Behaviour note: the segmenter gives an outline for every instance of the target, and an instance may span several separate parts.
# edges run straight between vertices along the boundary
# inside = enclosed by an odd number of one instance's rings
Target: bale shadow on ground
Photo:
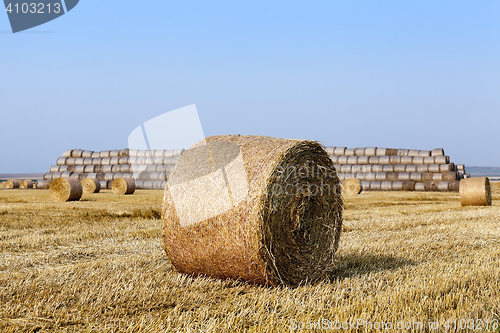
[[[359,254],[342,254],[337,256],[336,257],[336,265],[329,275],[331,280],[336,280],[360,276],[374,272],[378,272],[396,269],[411,265],[415,265],[418,263],[404,258],[387,255]]]

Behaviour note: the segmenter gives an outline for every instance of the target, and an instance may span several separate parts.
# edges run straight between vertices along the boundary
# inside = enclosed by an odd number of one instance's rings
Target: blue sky
[[[443,147],[454,162],[469,165],[500,166],[499,138],[500,104],[500,1],[321,1],[311,2],[281,1],[169,1],[147,2],[82,0],[71,12],[51,22],[24,32],[11,34],[7,13],[0,15],[0,125],[0,173],[46,172],[63,150],[75,148],[98,150],[126,148],[129,133],[142,123],[165,112],[196,103],[205,134],[249,134],[318,140],[326,145],[356,147],[372,146],[427,149]]]

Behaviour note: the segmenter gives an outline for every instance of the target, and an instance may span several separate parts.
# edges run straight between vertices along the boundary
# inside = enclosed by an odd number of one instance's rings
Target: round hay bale
[[[444,149],[440,148],[436,148],[438,149],[433,149],[431,152],[431,156],[444,156],[445,154]]]
[[[48,180],[52,179],[52,175],[53,173],[48,172],[50,173],[46,173],[43,175],[43,179]]]
[[[353,177],[361,181],[362,180],[366,180],[366,174],[363,172],[357,172],[359,173],[355,173],[355,177]]]
[[[112,157],[110,157],[110,164],[113,165],[119,165],[119,160],[120,158],[116,156]]]
[[[146,150],[138,150],[137,153],[137,155],[135,156],[140,157],[145,157],[146,155]]]
[[[381,183],[383,182],[377,181],[371,181],[370,186],[370,190],[373,191],[381,191]]]
[[[368,172],[370,173],[365,173],[365,176],[366,180],[371,181],[375,181],[376,179],[377,173],[375,172]]]
[[[96,179],[97,179],[98,173],[88,173],[87,176],[87,178]]]
[[[465,171],[465,165],[463,164],[457,164],[456,166],[456,170],[459,171]]]
[[[160,165],[164,164],[164,158],[162,157],[154,157],[153,159],[154,163],[152,163],[156,165]]]
[[[405,172],[417,172],[417,166],[415,165],[407,165],[405,169]]]
[[[370,164],[374,165],[379,164],[379,156],[370,156],[369,159],[369,164]]]
[[[51,180],[39,179],[41,180],[37,180],[36,185],[35,183],[36,189],[41,189],[48,190],[50,186]]]
[[[82,188],[84,193],[99,193],[101,188],[100,182],[97,180],[93,178],[86,178],[81,181]]]
[[[164,183],[164,181],[158,180],[157,180],[153,182],[153,188],[156,190],[165,190],[165,187],[162,187]]]
[[[24,189],[32,189],[34,184],[32,180],[24,180],[20,182],[20,184],[19,188]]]
[[[127,164],[125,165],[120,165],[120,172],[126,173],[130,173],[132,172],[131,167],[131,165]]]
[[[146,165],[146,171],[149,172],[156,172],[156,165]]]
[[[77,173],[83,173],[85,169],[85,165],[76,165],[74,169],[74,172]]]
[[[86,178],[87,176],[87,174],[77,173],[73,173],[71,177],[72,178],[76,178],[80,180],[82,180]]]
[[[435,164],[435,158],[431,156],[425,156],[424,159],[423,163],[426,164]]]
[[[424,173],[430,172],[429,171],[429,165],[427,164],[421,164],[417,165],[417,172]]]
[[[109,150],[105,150],[100,152],[100,157],[102,158],[106,158],[110,157],[110,152]]]
[[[101,156],[100,157],[100,152],[93,152],[91,156],[91,158],[95,159],[96,158],[100,158]]]
[[[7,182],[4,181],[0,182],[0,188],[6,188],[6,183]]]
[[[104,176],[104,180],[109,181],[115,180],[114,179],[114,175],[116,174],[112,173],[105,173]]]
[[[354,155],[357,156],[365,156],[365,152],[366,148],[359,148],[359,147],[354,149]]]
[[[402,191],[415,191],[415,184],[417,184],[413,181],[403,181],[403,187]]]
[[[438,183],[438,191],[443,192],[448,192],[449,188],[449,182],[447,181],[442,181]]]
[[[330,155],[330,159],[332,160],[332,163],[336,164],[338,160],[339,157],[335,155]]]
[[[112,188],[113,192],[117,194],[124,195],[133,194],[135,191],[135,182],[132,178],[127,178],[119,177],[114,180],[112,184]]]
[[[84,158],[83,161],[83,165],[93,165],[93,159],[91,158]]]
[[[453,181],[458,180],[457,173],[458,172],[452,171],[448,172],[441,173],[442,175],[442,180],[445,181]]]
[[[385,166],[381,165],[378,165],[378,164],[376,165],[372,165],[372,171],[375,172],[383,172],[383,167]]]
[[[151,180],[143,180],[143,188],[145,189],[152,190],[153,188],[153,181]]]
[[[113,181],[107,181],[107,189],[112,190],[112,185]]]
[[[392,181],[383,181],[381,184],[381,190],[384,191],[392,191]]]
[[[391,164],[390,161],[391,156],[380,156],[379,159],[378,164],[384,165],[388,165]]]
[[[492,204],[491,185],[488,177],[474,177],[472,178],[464,179],[460,180],[459,190],[460,196],[461,206],[491,206]]]
[[[422,173],[418,172],[414,172],[410,173],[410,180],[412,180],[418,182],[422,182]]]
[[[430,181],[434,180],[434,173],[423,173],[422,175],[422,179],[425,183],[425,181]]]
[[[122,177],[125,178],[129,178],[133,179],[133,173],[122,173]],[[161,177],[160,179],[162,180]]]
[[[441,173],[432,173],[432,178],[433,176],[432,180],[434,180],[437,181],[435,180],[442,181],[443,179],[443,174]]]
[[[132,157],[129,157],[129,163],[127,164],[135,165],[139,164],[138,161],[138,157],[134,157],[136,156]]]
[[[169,166],[163,165],[157,165],[155,169],[156,172],[160,172],[164,173],[167,172],[167,167]]]
[[[345,150],[348,148],[344,147],[335,147],[334,151],[334,155],[341,156],[345,155]]]
[[[94,173],[95,171],[95,166],[93,165],[85,165],[84,167],[84,171],[82,172],[87,173]]]
[[[167,168],[167,172],[174,172],[175,168],[175,166],[173,165],[168,165]]]
[[[438,186],[440,182],[438,181],[425,181],[427,182],[423,182],[425,190],[426,191],[438,191]]]
[[[179,157],[182,156],[182,155],[185,151],[185,149],[178,149],[174,150],[172,155],[175,157],[175,156]]]
[[[53,173],[55,172],[59,172],[59,170],[60,166],[51,166],[49,170],[49,172]]]
[[[120,150],[118,156],[121,157],[128,157],[129,155],[129,151],[131,151],[128,148]]]
[[[399,164],[401,164],[401,156],[396,155],[392,155],[391,157],[390,155],[390,164],[394,165]]]
[[[74,158],[81,158],[82,156],[83,150],[79,149],[74,149],[73,151],[72,149],[71,157]]]
[[[397,155],[402,156],[408,156],[409,152],[409,149],[398,149]]]
[[[60,202],[77,201],[81,198],[83,191],[82,185],[78,179],[72,178],[68,178],[60,177],[53,180],[51,184],[49,189],[50,195],[54,201]]]
[[[221,278],[231,278],[263,284],[292,286],[319,281],[328,276],[339,240],[342,221],[342,202],[338,180],[329,157],[317,142],[249,136],[221,136],[208,138],[211,153],[216,155],[222,169],[226,164],[237,169],[236,163],[245,169],[246,175],[230,175],[235,172],[228,169],[229,176],[237,178],[233,180],[244,182],[249,178],[247,193],[238,200],[239,204],[232,205],[229,199],[228,206],[218,214],[197,211],[198,207],[205,209],[210,202],[217,212],[224,199],[214,202],[212,194],[204,193],[206,200],[201,196],[202,203],[195,202],[200,196],[197,190],[181,192],[194,200],[182,201],[174,206],[175,198],[183,181],[191,179],[193,171],[218,182],[224,179],[216,180],[209,160],[198,163],[199,157],[208,154],[207,146],[196,145],[185,152],[179,161],[165,191],[164,226],[165,248],[172,264],[181,272],[196,275],[203,275]],[[317,167],[328,172],[330,176],[314,174],[307,177],[301,177],[292,171],[305,166],[309,168]],[[295,183],[305,189],[299,193],[284,192],[287,185]],[[331,187],[330,193],[317,193],[308,196],[320,184]],[[227,149],[231,154],[223,155]]]
[[[68,164],[67,163],[68,158],[64,157],[59,157],[56,162],[56,164],[59,166]]]
[[[376,156],[376,152],[377,148],[375,147],[367,147],[366,149],[365,147],[364,155],[368,157],[372,156]]]
[[[358,173],[361,172],[362,168],[362,166],[360,165],[352,165],[351,170],[350,172],[354,173]]]
[[[425,186],[423,182],[419,182],[415,183],[415,191],[421,191],[421,192],[425,191]]]
[[[150,157],[145,157],[144,162],[144,164],[148,165],[152,165],[156,163],[154,163],[154,158]]]
[[[111,165],[111,158],[109,157],[103,157],[105,158],[101,158],[101,165],[105,166],[110,165]]]
[[[411,180],[410,173],[406,172],[399,172],[398,175],[398,180],[401,181],[409,181]]]
[[[139,150],[135,149],[129,149],[129,157],[137,157],[138,155]]]
[[[450,163],[450,159],[449,156],[436,156],[434,159],[434,163],[437,164],[448,164]]]
[[[418,156],[424,157],[431,156],[431,151],[429,150],[419,150],[419,154]]]
[[[372,182],[368,181],[362,181],[360,182],[361,186],[361,191],[370,191],[370,183]]]
[[[114,174],[114,179],[121,178],[123,177],[123,173],[121,172],[117,172],[115,173]]]
[[[108,187],[108,181],[104,180],[99,180],[100,185],[101,189],[107,189]]]
[[[428,165],[428,172],[435,173],[441,172],[440,167],[440,165],[438,164],[432,164]]]
[[[368,172],[372,172],[372,165],[368,164],[369,165],[362,165],[362,167],[361,172],[368,173]]]
[[[399,179],[399,173],[391,172],[387,172],[387,178],[385,178],[389,181],[398,181]]]
[[[418,157],[419,155],[419,150],[415,149],[410,149],[408,152],[408,156]]]
[[[10,179],[6,181],[6,188],[9,189],[16,189],[20,188],[20,181],[15,179]]]
[[[62,172],[61,174],[56,177],[53,178],[53,179],[62,177],[66,178],[71,177],[71,175],[74,173],[71,171],[65,171],[67,172]]]
[[[100,181],[104,181],[105,179],[105,174],[103,173],[97,173],[96,177],[95,178]],[[106,187],[102,187],[100,188],[104,188]]]
[[[346,156],[355,156],[355,148],[346,148],[344,154]]]
[[[393,181],[392,184],[392,191],[403,191],[403,181]]]
[[[163,158],[164,156],[164,154],[165,150],[159,149],[160,150],[155,150],[153,156],[153,157],[157,158],[155,157]]]
[[[350,173],[352,169],[352,165],[342,165],[340,169],[340,172],[345,173]]]
[[[324,147],[324,148],[328,155],[334,155],[334,148],[336,147]]]
[[[100,173],[112,173],[113,166],[109,165],[103,165],[102,167],[101,165],[101,169]]]
[[[121,166],[119,165],[112,165],[111,168],[111,172],[116,173],[121,172]]]
[[[141,180],[135,180],[136,190],[139,189],[143,189],[143,182],[145,181]]]
[[[337,163],[343,165],[347,164],[348,158],[348,156],[339,156],[338,159]]]
[[[342,194],[344,195],[351,196],[360,194],[362,190],[361,184],[359,180],[355,178],[347,178],[342,184]]]
[[[451,192],[459,192],[460,182],[461,181],[448,181],[449,185],[448,190]]]
[[[149,175],[150,179],[156,181],[157,179],[158,181],[161,173],[159,172],[154,171],[156,172],[150,172]]]
[[[376,175],[376,180],[379,181],[383,181],[387,180],[387,173],[385,172],[377,172]]]
[[[109,157],[113,158],[115,157],[119,157],[120,150],[110,150]]]
[[[86,150],[85,149],[82,153],[81,157],[84,158],[91,158],[93,153],[95,152],[87,150]]]
[[[424,157],[414,156],[413,155],[412,161],[414,165],[424,164]]]
[[[392,172],[390,173],[394,172],[394,165],[383,165],[382,168],[382,172]]]
[[[84,158],[76,158],[75,161],[75,165],[84,165]]]
[[[448,164],[434,164],[439,168],[439,172],[443,172],[456,171],[456,167],[455,167],[454,163],[450,163]]]
[[[351,178],[355,178],[355,174],[353,173],[345,173],[345,179]]]
[[[370,163],[369,162],[370,157],[368,156],[359,156],[357,160],[357,164],[361,165],[365,165]]]
[[[90,164],[97,165],[95,166],[100,165],[102,164],[102,160],[99,156],[99,158],[92,158],[92,163]]]
[[[120,157],[118,161],[118,164],[121,165],[125,165],[129,164],[129,157],[125,156],[124,157]]]
[[[376,156],[386,156],[386,154],[387,148],[381,148],[377,147],[376,152]]]
[[[171,164],[175,164],[176,160],[176,157],[164,157],[161,164],[166,165]]]
[[[174,150],[164,150],[164,156],[165,158],[174,156]]]
[[[386,155],[389,156],[398,155],[398,149],[390,148],[386,148]]]
[[[62,155],[63,157],[67,157],[65,158],[71,157],[72,153],[72,150],[65,150]]]
[[[65,163],[67,164],[65,165],[72,166],[76,165],[76,158],[74,158],[70,157],[72,158],[67,158]]]
[[[411,156],[401,156],[401,158],[400,163],[406,165],[412,165],[413,163],[413,157]]]
[[[406,170],[406,166],[403,164],[397,164],[395,165],[394,166],[394,172],[405,172]]]

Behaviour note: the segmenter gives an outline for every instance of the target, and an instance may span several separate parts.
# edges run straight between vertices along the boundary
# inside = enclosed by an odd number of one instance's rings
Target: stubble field
[[[286,332],[303,327],[312,327],[314,331],[364,331],[407,327],[401,331],[460,331],[464,327],[500,332],[500,187],[498,183],[494,185],[493,207],[461,207],[457,193],[367,193],[345,199],[344,228],[331,281],[295,289],[262,287],[241,282],[189,277],[176,272],[166,256],[161,243],[161,207],[164,194],[160,191],[139,191],[131,196],[118,196],[109,191],[97,194],[85,194],[81,201],[72,203],[52,203],[46,190],[0,190],[0,332]]]

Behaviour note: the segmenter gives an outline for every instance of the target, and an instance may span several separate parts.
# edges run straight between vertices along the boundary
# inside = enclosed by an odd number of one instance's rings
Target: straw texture
[[[332,163],[327,154],[317,142],[254,136],[214,136],[206,139],[210,148],[199,143],[187,150],[180,159],[165,191],[165,200],[163,217],[165,248],[172,263],[180,272],[222,278],[233,278],[262,284],[296,286],[302,283],[316,282],[326,277],[332,266],[332,260],[337,248],[342,224],[342,202],[338,178]],[[203,190],[205,182],[221,185],[220,195],[190,191],[188,185],[192,184]],[[204,204],[193,207],[200,199]],[[243,167],[244,173],[234,172]],[[298,171],[310,172],[305,176]]]
[[[10,179],[6,181],[6,188],[9,189],[15,189],[20,188],[20,180]]]
[[[112,183],[112,189],[114,193],[122,195],[126,195],[133,194],[135,191],[135,182],[134,180],[130,178],[119,177],[115,179],[114,179]]]
[[[461,179],[459,189],[461,205],[464,206],[491,206],[492,202],[491,190],[490,183],[488,177],[473,177],[475,178]]]
[[[32,180],[24,180],[20,182],[20,188],[23,189],[29,189],[33,188],[33,184],[34,185]]]
[[[84,193],[99,193],[101,189],[101,187],[100,183],[97,179],[91,178],[86,178],[81,181],[82,187]]]
[[[83,190],[81,184],[79,180],[75,178],[66,178],[60,177],[55,179],[51,182],[49,190],[51,198],[55,201],[60,202],[77,201],[81,198]]]
[[[343,195],[349,195],[347,196],[357,195],[361,193],[362,189],[361,184],[359,180],[355,178],[350,178],[345,180],[342,184],[342,191]]]

